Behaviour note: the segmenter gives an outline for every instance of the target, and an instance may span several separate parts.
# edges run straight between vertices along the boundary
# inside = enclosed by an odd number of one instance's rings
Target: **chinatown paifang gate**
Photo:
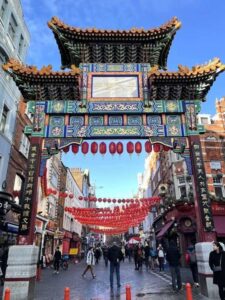
[[[61,55],[62,69],[70,69],[65,71],[53,71],[51,66],[45,66],[39,70],[34,66],[25,66],[12,59],[2,67],[12,76],[28,105],[30,112],[34,114],[33,126],[25,127],[25,132],[30,138],[29,165],[23,203],[23,210],[20,223],[20,233],[18,251],[26,251],[33,244],[37,199],[38,176],[43,176],[47,159],[62,150],[68,151],[70,144],[75,153],[80,147],[84,153],[88,151],[89,141],[94,140],[93,152],[97,151],[100,142],[99,152],[105,153],[104,140],[117,140],[110,143],[109,152],[123,152],[123,145],[119,140],[143,140],[148,143],[147,149],[163,147],[179,153],[185,158],[189,174],[194,176],[195,186],[195,205],[197,218],[198,246],[199,257],[203,257],[202,252],[208,251],[209,242],[215,239],[215,233],[202,158],[199,135],[204,132],[204,128],[198,125],[196,116],[200,111],[201,105],[218,74],[223,71],[225,66],[218,59],[214,59],[207,64],[194,66],[191,70],[185,66],[179,65],[177,71],[173,72],[167,71],[167,59],[171,45],[177,31],[181,25],[180,21],[174,18],[163,26],[148,30],[132,28],[131,30],[110,30],[84,29],[68,26],[54,16],[48,24],[54,35]],[[208,295],[207,284],[211,284],[207,262],[202,260],[199,265],[199,271],[203,288],[202,292]],[[24,281],[20,285],[17,277],[16,282],[17,289],[26,289]],[[7,284],[13,288],[15,281],[11,276]],[[31,271],[29,282],[30,291],[32,288]],[[140,151],[140,142],[135,148],[136,152]],[[133,151],[131,143],[127,151]],[[36,252],[28,251],[31,256]]]

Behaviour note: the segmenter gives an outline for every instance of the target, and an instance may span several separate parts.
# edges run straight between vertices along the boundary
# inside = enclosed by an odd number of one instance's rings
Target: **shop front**
[[[225,203],[213,202],[212,205],[212,210],[214,223],[217,239],[218,241],[224,243],[225,245]]]
[[[44,239],[44,249],[43,254],[45,257],[45,261],[46,265],[50,264],[52,262],[56,245],[55,246],[55,242],[54,235],[57,227],[55,226],[57,225],[55,221],[49,220],[46,227]]]
[[[67,231],[64,231],[63,241],[62,248],[62,254],[65,255],[69,255],[70,251],[70,242],[72,238],[72,233]]]
[[[175,240],[182,254],[186,253],[188,246],[196,241],[196,227],[195,214],[194,205],[190,204],[179,203],[159,217],[155,219],[153,224],[154,230],[156,234],[156,238],[157,244],[161,242],[165,250],[167,248],[171,239]],[[184,259],[185,255],[182,255],[181,264],[185,266],[185,261]]]

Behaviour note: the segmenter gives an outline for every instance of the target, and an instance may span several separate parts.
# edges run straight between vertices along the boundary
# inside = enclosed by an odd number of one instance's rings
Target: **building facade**
[[[201,136],[201,143],[204,162],[207,180],[208,189],[210,196],[212,200],[212,208],[213,216],[217,238],[220,242],[225,242],[225,174],[225,107],[225,97],[222,98],[216,101],[216,113],[212,118],[210,115],[206,115],[200,114],[198,118],[200,124],[204,125],[206,131],[204,135]]]
[[[15,129],[16,117],[18,108],[18,104],[20,100],[20,93],[12,79],[2,69],[2,65],[10,58],[14,58],[21,62],[24,62],[30,42],[30,36],[26,25],[24,19],[21,4],[19,0],[0,0],[0,146],[0,189],[2,189],[2,183],[6,180],[6,176],[8,167]]]

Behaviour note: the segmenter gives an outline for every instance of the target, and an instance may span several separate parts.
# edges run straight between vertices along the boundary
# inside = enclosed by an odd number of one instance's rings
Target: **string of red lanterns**
[[[103,155],[106,154],[107,150],[107,146],[105,142],[101,142],[99,145],[97,142],[92,142],[89,146],[89,143],[85,141],[81,145],[81,151],[84,155],[88,154],[89,151],[94,155],[98,153],[98,152]],[[146,141],[144,147],[145,152],[150,153],[153,151],[156,152],[160,152],[161,150],[165,151],[169,151],[172,147],[171,147],[157,143],[152,144],[148,141]],[[132,154],[135,152],[136,154],[140,154],[143,150],[142,143],[138,141],[134,143],[130,141],[126,144],[126,150],[128,154]],[[113,155],[117,153],[117,154],[121,155],[124,151],[124,147],[122,142],[114,143],[116,142],[110,142],[108,146],[108,149],[109,153]],[[75,144],[73,145],[72,146],[72,151],[75,155],[76,154],[78,153],[80,149],[79,145]],[[69,150],[70,146],[67,146],[62,149],[66,154]]]
[[[104,233],[108,235],[122,233],[128,231],[129,227],[134,227],[141,223],[144,220],[152,206],[160,201],[160,197],[154,197],[150,198],[144,198],[134,203],[130,203],[125,205],[119,206],[112,208],[78,208],[72,207],[65,208],[65,211],[71,213],[76,220],[82,224],[90,226],[91,231],[99,233]]]

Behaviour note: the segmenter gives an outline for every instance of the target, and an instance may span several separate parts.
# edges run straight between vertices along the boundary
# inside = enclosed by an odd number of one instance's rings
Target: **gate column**
[[[198,243],[196,245],[196,252],[198,265],[199,281],[202,294],[212,299],[217,299],[218,292],[217,290],[217,286],[213,285],[212,276],[212,272],[209,266],[209,254],[212,249],[212,241],[216,241],[216,235],[214,227],[213,217],[211,209],[211,201],[209,197],[207,185],[207,180],[205,171],[200,139],[199,135],[195,136],[190,136],[189,141],[192,164],[192,168],[194,181],[195,201],[196,218]]]
[[[38,247],[33,245],[34,241],[35,219],[36,219],[38,196],[38,183],[42,146],[42,138],[38,137],[31,137],[30,142],[30,146],[28,160],[28,166],[23,197],[22,210],[19,227],[18,245],[10,247],[9,251],[8,264],[6,272],[6,279],[4,283],[4,288],[9,287],[11,291],[11,299],[19,300],[26,299],[30,300],[34,298],[34,292],[38,255]]]

